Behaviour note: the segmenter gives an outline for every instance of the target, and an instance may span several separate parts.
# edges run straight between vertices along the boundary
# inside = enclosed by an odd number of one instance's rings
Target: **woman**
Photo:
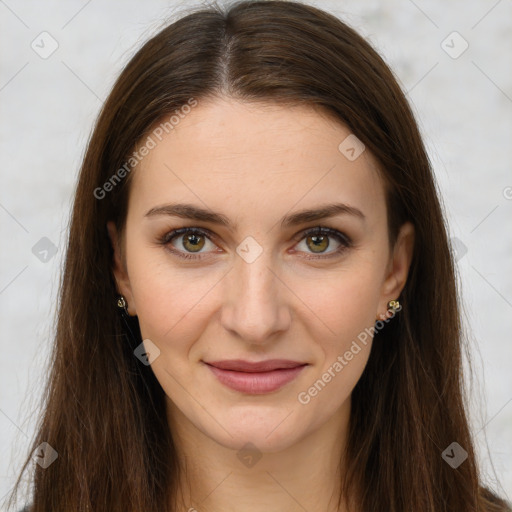
[[[463,399],[461,353],[462,339],[453,264],[431,167],[411,111],[389,68],[365,40],[339,20],[313,7],[291,2],[269,1],[236,3],[225,13],[206,8],[181,18],[148,41],[124,69],[103,107],[85,155],[76,192],[61,290],[54,354],[44,411],[32,449],[36,458],[31,511],[295,511],[503,511],[511,508],[481,483]]]

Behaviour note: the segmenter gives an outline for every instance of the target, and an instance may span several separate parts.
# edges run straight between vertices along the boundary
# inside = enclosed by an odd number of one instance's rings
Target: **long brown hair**
[[[147,41],[121,73],[102,109],[89,142],[76,189],[58,306],[52,362],[36,436],[15,489],[29,466],[33,484],[32,511],[165,512],[173,498],[180,468],[164,411],[164,392],[149,366],[142,365],[132,351],[142,341],[136,318],[124,325],[116,305],[116,287],[112,271],[113,254],[105,223],[113,219],[121,231],[124,226],[131,180],[137,162],[119,173],[134,151],[162,119],[182,112],[183,106],[210,97],[225,95],[245,101],[264,101],[317,107],[349,127],[376,157],[385,183],[390,244],[405,221],[412,221],[416,231],[414,255],[407,283],[400,298],[405,308],[396,319],[376,334],[368,363],[353,393],[342,496],[356,495],[357,510],[372,512],[477,512],[505,510],[507,505],[481,483],[467,418],[462,371],[462,335],[453,260],[431,166],[411,110],[390,69],[372,47],[352,29],[332,15],[302,3],[278,1],[242,1],[224,10],[214,7],[192,10]],[[58,452],[58,460],[45,469],[32,463],[32,452],[45,441]],[[455,440],[467,453],[467,459],[455,469],[444,460],[441,453]]]

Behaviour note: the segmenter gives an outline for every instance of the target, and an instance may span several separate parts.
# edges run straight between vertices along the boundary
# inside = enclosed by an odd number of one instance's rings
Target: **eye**
[[[336,256],[351,246],[352,242],[348,236],[341,232],[335,229],[324,227],[316,227],[302,232],[299,236],[300,243],[295,247],[304,252],[308,253],[308,258],[322,258]],[[335,239],[334,249],[327,252],[328,248],[332,247],[331,239]]]
[[[197,228],[181,228],[172,231],[166,234],[159,240],[161,244],[167,246],[171,245],[175,249],[170,249],[179,256],[187,259],[201,258],[200,254],[204,252],[209,252],[214,251],[216,247],[210,239],[210,233],[205,230]],[[209,243],[212,247],[208,250],[208,245]],[[201,250],[206,247],[206,251]]]
[[[331,228],[318,226],[299,233],[294,239],[301,242],[295,246],[294,251],[298,248],[300,252],[305,252],[310,259],[318,259],[332,257],[338,255],[348,248],[351,247],[352,243],[349,237],[340,231]],[[199,228],[189,227],[172,230],[159,239],[159,243],[167,247],[175,254],[180,257],[188,259],[200,259],[204,253],[218,252],[218,248],[211,240],[214,236],[210,231]],[[326,250],[332,246],[330,239],[335,239],[334,250],[328,251]]]

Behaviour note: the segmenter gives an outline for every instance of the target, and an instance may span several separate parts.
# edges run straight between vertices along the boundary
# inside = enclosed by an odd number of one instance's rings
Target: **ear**
[[[136,315],[136,310],[132,292],[130,282],[121,249],[120,238],[115,225],[114,221],[107,221],[107,227],[108,233],[114,253],[113,258],[113,270],[118,292],[126,298],[128,314],[132,316]]]
[[[387,304],[391,300],[397,299],[405,286],[413,255],[415,234],[414,227],[411,222],[406,222],[401,227],[387,268],[385,280],[382,285],[381,293],[381,297],[376,317],[385,314],[388,308]]]

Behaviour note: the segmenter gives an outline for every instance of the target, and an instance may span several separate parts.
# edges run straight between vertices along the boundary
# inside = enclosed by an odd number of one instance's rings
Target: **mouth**
[[[239,392],[250,394],[261,394],[273,392],[279,389],[296,378],[308,364],[289,360],[279,360],[275,359],[258,362],[252,362],[240,360],[230,360],[207,362],[203,361],[216,378],[224,385]]]

